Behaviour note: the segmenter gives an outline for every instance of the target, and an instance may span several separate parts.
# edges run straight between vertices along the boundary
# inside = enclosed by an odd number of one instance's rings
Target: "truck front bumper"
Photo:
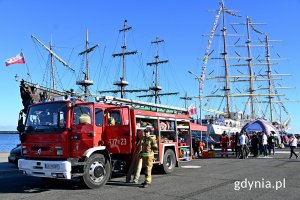
[[[36,160],[32,160],[20,159],[18,162],[19,169],[23,174],[31,176],[41,177],[52,178],[67,179],[71,179],[71,162],[69,161],[54,161]]]

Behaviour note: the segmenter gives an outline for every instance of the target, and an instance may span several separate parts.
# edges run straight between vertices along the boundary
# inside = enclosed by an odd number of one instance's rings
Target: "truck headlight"
[[[57,155],[62,156],[63,154],[63,150],[61,149],[57,149]]]
[[[27,149],[23,149],[22,152],[23,156],[24,155],[28,154],[28,150]]]

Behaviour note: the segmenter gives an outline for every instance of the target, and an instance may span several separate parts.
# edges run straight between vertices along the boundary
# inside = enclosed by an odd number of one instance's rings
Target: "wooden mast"
[[[159,91],[163,89],[161,88],[163,87],[159,86],[159,80],[158,67],[161,63],[162,64],[168,63],[168,60],[159,60],[159,55],[158,46],[159,44],[164,42],[164,40],[160,40],[157,36],[156,39],[157,40],[150,42],[153,44],[155,44],[156,52],[155,61],[153,62],[147,63],[148,67],[149,66],[155,65],[155,81],[154,86],[149,88],[150,90],[154,91],[154,94],[146,95],[141,95],[137,97],[155,97],[155,103],[158,104],[159,102],[159,96],[174,95],[178,94],[178,92],[166,93],[159,93]]]
[[[89,73],[88,66],[89,62],[88,57],[88,52],[86,51],[86,69],[85,76],[85,80],[89,80]],[[86,50],[88,49],[88,43],[89,45],[88,38],[88,29],[86,29]],[[84,92],[87,97],[86,93],[87,94],[88,92],[88,85],[84,85]]]
[[[133,28],[131,27],[127,27],[127,20],[124,20],[124,22],[123,29],[119,30],[119,32],[123,32],[123,44],[121,47],[122,51],[121,53],[113,54],[111,55],[114,57],[122,57],[122,65],[121,67],[122,71],[120,79],[120,81],[115,81],[114,84],[115,85],[119,87],[121,89],[115,90],[106,90],[98,91],[100,94],[105,93],[120,93],[121,98],[123,98],[125,97],[125,93],[130,92],[128,93],[141,92],[149,91],[149,89],[138,89],[132,90],[134,89],[128,90],[124,88],[129,85],[128,81],[125,79],[126,61],[126,56],[129,55],[136,54],[139,52],[135,51],[127,52],[126,36],[126,32],[131,29]]]
[[[224,0],[222,0],[222,19],[223,27],[221,31],[222,31],[223,43],[223,54],[222,52],[223,58],[225,69],[225,87],[224,87],[226,102],[226,113],[228,118],[230,118],[230,93],[229,80],[228,76],[229,76],[228,68],[229,68],[227,56],[227,40],[226,31],[227,29],[225,25],[226,25],[225,20],[225,9]]]
[[[119,30],[119,32],[123,32],[123,46],[121,46],[122,50],[122,53],[114,54],[112,55],[113,57],[120,56],[122,57],[122,73],[120,79],[120,81],[117,81],[113,84],[115,85],[119,87],[120,87],[120,94],[121,98],[124,98],[125,92],[125,87],[128,85],[128,81],[126,81],[125,76],[125,62],[126,64],[125,56],[135,54],[138,52],[136,51],[126,52],[127,47],[126,44],[126,32],[132,28],[133,27],[127,27],[127,20],[124,20],[124,24],[123,29]]]
[[[74,72],[76,71],[72,68],[62,59],[52,50],[50,49],[38,39],[33,35],[30,36],[37,41],[39,43],[52,55],[66,67],[72,71]]]
[[[168,61],[169,60],[165,60],[159,61],[159,56],[158,47],[159,43],[161,43],[165,41],[163,40],[159,40],[158,36],[157,38],[156,36],[156,40],[152,42],[151,43],[155,44],[156,48],[156,51],[155,62],[147,63],[148,66],[155,65],[155,83],[154,87],[149,88],[154,91],[155,103],[158,103],[159,98],[158,96],[158,92],[162,89],[160,85],[159,87],[158,78],[158,68],[159,64],[167,63]]]
[[[93,85],[93,81],[91,80],[89,80],[89,65],[88,54],[94,50],[95,48],[99,46],[98,44],[93,46],[89,48],[88,33],[88,29],[86,29],[86,36],[85,47],[85,51],[79,53],[78,55],[80,56],[85,55],[86,59],[85,66],[85,72],[83,72],[84,74],[84,80],[78,81],[76,81],[77,86],[78,85],[81,85],[83,88],[85,100],[89,95],[89,86]]]
[[[187,92],[185,92],[185,96],[179,98],[182,99],[184,100],[185,109],[186,107],[187,109],[187,105],[188,101],[192,100],[192,97],[189,97],[187,94]]]
[[[54,62],[54,58],[55,58],[59,61],[66,67],[73,72],[75,72],[76,71],[72,68],[62,59],[53,51],[53,49],[52,38],[50,42],[50,46],[49,49],[46,45],[33,35],[31,35],[31,37],[44,47],[49,53],[50,54],[51,70],[52,88],[54,90],[56,90],[56,84],[55,75]]]
[[[248,60],[247,58],[249,73],[249,91],[250,95],[251,113],[251,119],[255,119],[254,101],[254,97],[253,94],[255,90],[254,91],[253,82],[253,73],[252,64],[251,47],[250,29],[250,19],[247,15],[246,19],[247,35],[247,43],[246,41],[248,56]]]
[[[54,61],[53,55],[50,53],[50,57],[51,69],[52,85],[52,89],[55,90],[56,90],[56,85],[55,76]],[[52,39],[51,37],[50,46],[50,50],[53,51],[53,48]]]
[[[270,57],[269,48],[268,35],[266,35],[265,40],[265,41],[266,59],[268,66],[267,64],[268,70],[267,68],[268,85],[268,90],[269,92],[268,101],[270,112],[270,120],[272,124],[273,121],[273,114],[272,105],[273,107],[272,103],[273,95],[272,96],[273,91],[271,79],[272,78],[271,75],[271,70]]]
[[[270,114],[270,122],[275,122],[274,115],[277,111],[275,106],[278,102],[282,109],[288,114],[284,106],[283,102],[292,102],[291,100],[283,101],[279,98],[284,95],[278,93],[277,89],[288,89],[288,87],[276,87],[274,81],[282,79],[278,76],[287,76],[290,74],[284,74],[272,73],[271,65],[279,64],[272,60],[283,60],[281,59],[270,59],[270,42],[278,42],[275,40],[269,40],[268,36],[256,29],[253,25],[266,25],[263,23],[252,23],[249,17],[246,18],[246,23],[231,23],[233,30],[237,33],[233,25],[246,25],[247,31],[247,38],[246,45],[236,45],[240,39],[239,39],[232,45],[227,45],[228,36],[240,36],[238,35],[228,34],[225,25],[225,19],[224,14],[230,14],[234,16],[239,16],[229,10],[225,9],[224,0],[220,3],[223,22],[223,27],[221,28],[222,34],[214,34],[215,30],[213,28],[212,32],[214,36],[219,36],[223,37],[223,51],[219,57],[211,58],[208,56],[213,53],[213,51],[205,53],[204,63],[208,60],[224,60],[224,75],[218,76],[209,76],[205,78],[206,80],[213,79],[219,79],[218,82],[224,82],[224,94],[215,94],[219,89],[206,96],[200,95],[200,98],[222,98],[226,100],[226,108],[223,113],[218,113],[230,118],[230,103],[231,97],[234,98],[240,97],[241,98],[248,97],[248,102],[250,102],[251,108],[251,119],[255,119],[257,117],[257,113],[255,113],[256,103],[267,103],[266,111],[269,110]],[[237,87],[239,94],[235,94],[230,91],[229,82],[248,82],[249,85],[244,95]],[[235,52],[239,57],[232,57],[227,55],[228,53],[226,47],[238,47],[247,48],[247,56],[243,57],[236,52]],[[243,66],[248,68],[247,75],[239,76],[235,76],[229,75],[229,67],[243,67]],[[265,59],[252,58],[251,51],[253,47],[265,47]],[[256,41],[253,42],[259,42],[264,44],[252,45],[252,42],[250,32],[250,27],[255,32],[264,35],[265,39]],[[264,74],[259,73],[255,74],[253,66],[263,66],[267,67],[266,73]],[[255,82],[259,82],[261,81],[267,82],[267,87],[264,88],[260,87],[255,88]],[[228,60],[243,60],[247,63],[241,63],[229,64]],[[262,101],[257,98],[266,96],[267,100]],[[257,90],[264,90],[268,92],[258,93]],[[263,112],[263,117],[265,116],[267,112]],[[278,101],[273,100],[277,96]],[[284,124],[288,123],[289,117],[288,119]],[[213,110],[205,110],[210,112]],[[209,45],[212,43],[209,40]],[[209,75],[215,71],[213,70]],[[238,71],[242,74],[244,72]],[[280,118],[282,117],[280,112]],[[211,34],[207,36],[211,36]]]

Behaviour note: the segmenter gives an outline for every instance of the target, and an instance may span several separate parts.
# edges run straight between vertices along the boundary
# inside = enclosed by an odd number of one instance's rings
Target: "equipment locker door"
[[[105,110],[105,135],[104,137],[105,143],[110,153],[123,154],[129,154],[131,153],[132,143],[132,137],[130,121],[130,116],[129,107],[112,107]]]

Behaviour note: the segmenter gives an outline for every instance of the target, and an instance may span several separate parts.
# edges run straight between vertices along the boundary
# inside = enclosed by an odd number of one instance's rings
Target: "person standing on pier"
[[[236,138],[234,133],[233,133],[230,138],[230,144],[232,152],[232,154],[233,156],[236,148]]]
[[[293,153],[296,157],[297,160],[298,156],[294,151],[294,150],[297,146],[297,139],[293,134],[290,138],[289,142],[290,148],[290,157],[289,157],[291,160]]]
[[[158,146],[156,140],[152,137],[150,136],[151,130],[150,128],[146,128],[144,131],[144,136],[142,142],[142,150],[140,154],[140,156],[142,159],[142,164],[143,168],[142,168],[145,174],[145,180],[143,184],[142,184],[144,188],[147,188],[152,182],[152,175],[151,177],[153,164],[154,156],[154,152],[155,154],[158,150]]]
[[[262,141],[264,156],[266,157],[268,155],[267,150],[267,144],[268,146],[267,140],[267,136],[265,132],[261,133],[263,134],[262,137]]]
[[[229,139],[226,133],[226,131],[224,131],[222,135],[220,140],[221,142],[221,157],[223,157],[223,155],[227,155],[225,156],[228,157],[228,145]]]
[[[251,143],[253,155],[255,157],[259,156],[258,155],[258,150],[259,140],[255,132],[253,135],[253,138],[251,139]]]

